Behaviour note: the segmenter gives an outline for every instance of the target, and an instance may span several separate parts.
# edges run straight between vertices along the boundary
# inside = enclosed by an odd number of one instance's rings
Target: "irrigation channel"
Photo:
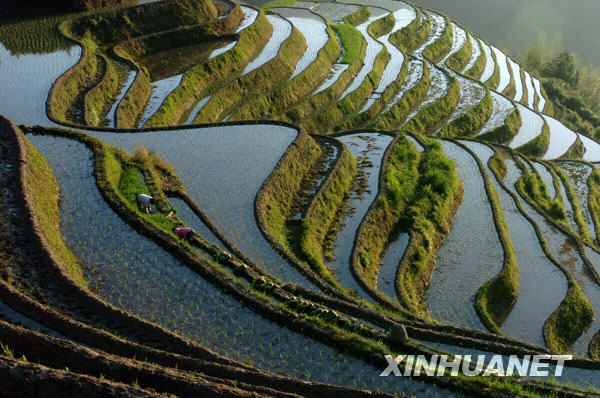
[[[101,297],[115,305],[183,334],[219,353],[244,361],[249,361],[260,368],[302,379],[390,392],[399,390],[419,394],[452,396],[452,393],[408,378],[378,378],[381,371],[325,345],[266,320],[204,280],[151,241],[139,235],[113,212],[102,198],[94,180],[91,153],[83,144],[52,136],[28,136],[53,167],[63,194],[61,205],[62,229],[70,249],[91,268],[86,275],[91,284],[97,289]],[[350,373],[353,380],[346,379]]]

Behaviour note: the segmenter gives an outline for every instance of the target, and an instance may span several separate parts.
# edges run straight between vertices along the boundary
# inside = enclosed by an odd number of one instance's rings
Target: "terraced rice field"
[[[479,39],[479,43],[480,43],[483,49],[486,58],[486,62],[484,70],[480,78],[482,82],[485,82],[491,78],[497,66],[492,56],[492,51],[490,46],[486,43]]]
[[[510,113],[514,111],[514,107],[510,101],[504,97],[500,95],[495,92],[490,92],[493,102],[492,114],[481,129],[479,134],[482,134],[494,129],[502,125],[510,114]]]
[[[247,65],[242,74],[243,75],[247,74],[257,69],[275,57],[279,51],[282,44],[288,38],[292,32],[292,26],[289,21],[276,15],[269,15],[267,18],[273,27],[273,34],[265,47],[259,55],[259,56]]]
[[[361,33],[366,41],[366,53],[362,67],[348,88],[341,95],[340,100],[342,100],[348,95],[359,87],[372,69],[376,58],[379,53],[383,48],[383,45],[378,41],[371,37],[368,32],[368,26],[390,13],[384,9],[376,8],[371,11],[371,15],[367,21],[357,26],[357,30]]]
[[[550,144],[544,156],[544,159],[554,159],[558,158],[566,152],[575,142],[577,138],[576,134],[561,123],[555,119],[547,116],[543,116],[550,129]]]
[[[142,127],[146,122],[158,109],[166,97],[180,84],[184,74],[179,74],[181,75],[172,76],[152,83],[152,92],[148,104],[147,104],[138,127]]]
[[[477,39],[469,33],[467,38],[471,41],[472,45],[472,52],[469,61],[462,71],[463,74],[467,71],[471,69],[475,64],[482,53],[482,49],[479,43],[478,39]],[[484,80],[482,79],[482,81],[486,81]]]
[[[511,76],[509,71],[508,60],[509,58],[502,52],[495,47],[491,46],[492,51],[496,57],[496,66],[500,72],[500,79],[496,89],[500,93],[504,91],[511,82]]]
[[[521,126],[517,134],[510,143],[510,147],[514,149],[519,147],[534,139],[541,134],[544,124],[543,118],[528,108],[520,104],[517,104],[517,109],[519,110],[522,122]]]
[[[600,360],[600,255],[597,244],[600,144],[544,113],[547,101],[540,81],[507,56],[443,15],[399,0],[360,0],[352,4],[303,2],[243,5],[223,0],[171,0],[96,12],[0,22],[0,283],[1,396],[26,387],[39,392],[52,383],[76,382],[82,394],[123,391],[123,396],[293,396],[320,397],[598,396]],[[427,377],[411,374],[411,361],[396,361],[404,377],[379,377],[388,364],[385,355],[423,355],[426,361],[439,352],[460,355],[574,354],[560,377],[471,377],[464,366],[455,377],[434,363]],[[198,62],[169,55],[205,43],[209,45]],[[140,192],[155,197],[149,215],[135,201]],[[141,65],[164,56],[164,71]],[[190,227],[196,233],[180,240],[176,227]],[[193,124],[204,119],[222,123]]]
[[[307,10],[297,9],[280,9],[274,8],[273,11],[279,13],[284,17],[295,27],[301,32],[306,39],[306,50],[296,65],[296,67],[290,79],[292,79],[300,74],[317,58],[317,54],[325,44],[328,38],[326,31],[326,26],[325,21],[315,14]]]
[[[412,8],[406,8],[395,11],[393,15],[396,22],[389,33],[379,38],[379,40],[385,47],[390,55],[390,59],[385,68],[381,79],[373,94],[360,111],[363,112],[369,109],[388,87],[392,83],[397,80],[402,68],[405,59],[402,51],[397,48],[389,41],[389,37],[394,33],[398,32],[410,23],[416,16],[415,10]]]

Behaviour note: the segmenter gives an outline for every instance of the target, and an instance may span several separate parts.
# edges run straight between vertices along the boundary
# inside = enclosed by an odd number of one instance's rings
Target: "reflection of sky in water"
[[[80,46],[74,46],[67,50],[61,50],[48,54],[30,54],[14,56],[0,43],[0,113],[18,124],[37,125],[55,125],[46,117],[46,100],[49,92],[55,80],[78,61],[81,53]]]

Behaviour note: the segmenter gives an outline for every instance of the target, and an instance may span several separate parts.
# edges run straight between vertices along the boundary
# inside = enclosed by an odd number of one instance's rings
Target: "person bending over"
[[[136,198],[139,207],[144,209],[147,214],[151,214],[152,212],[151,207],[153,203],[154,205],[154,199],[150,196],[146,194],[138,194]]]
[[[187,227],[173,227],[173,231],[176,235],[178,238],[183,239],[190,241],[194,235],[195,233],[191,228]]]

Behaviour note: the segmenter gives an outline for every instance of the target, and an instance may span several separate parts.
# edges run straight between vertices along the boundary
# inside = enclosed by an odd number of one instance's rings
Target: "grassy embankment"
[[[184,76],[181,83],[165,100],[157,112],[148,121],[146,127],[165,125],[171,125],[179,123],[187,117],[194,104],[203,98],[234,79],[243,71],[245,65],[259,54],[270,38],[272,33],[272,28],[262,9],[254,23],[240,32],[237,44],[230,50],[188,71]]]
[[[355,27],[348,24],[333,24],[331,26],[339,38],[344,52],[343,57],[340,62],[342,64],[351,64],[353,60],[359,56],[365,42],[360,32]]]
[[[83,99],[83,121],[85,125],[97,126],[101,124],[110,109],[109,105],[115,101],[119,90],[121,86],[121,79],[114,62],[103,55],[99,57],[103,60],[104,72],[100,81],[86,93]]]
[[[234,111],[239,104],[265,94],[279,85],[284,84],[292,75],[297,63],[306,49],[306,41],[300,31],[293,27],[290,35],[281,46],[277,56],[257,69],[243,76],[238,77],[214,94],[195,119],[194,123],[218,122]]]
[[[238,119],[240,120],[260,118],[264,115],[277,115],[289,120],[284,112],[308,97],[328,76],[334,64],[340,56],[341,49],[332,28],[328,25],[327,32],[329,39],[325,45],[319,52],[317,58],[306,70],[279,89],[257,98],[248,105],[237,110],[232,116],[232,120]],[[390,31],[395,23],[394,15],[390,14],[378,20],[369,25],[368,30],[372,37],[377,37]],[[340,37],[343,45],[347,46],[351,53],[351,57],[357,54],[360,41],[356,41],[354,30],[348,26],[344,33],[344,38]],[[355,23],[364,18],[365,12],[360,9]]]
[[[355,272],[366,285],[373,289],[377,289],[377,275],[381,258],[389,238],[394,231],[401,230],[405,231],[410,223],[410,213],[409,208],[413,203],[414,197],[417,191],[419,179],[419,165],[422,155],[405,136],[397,136],[383,161],[384,173],[383,182],[374,204],[367,214],[357,234],[354,251],[357,255],[358,264],[353,261],[352,265]]]
[[[479,80],[485,69],[487,61],[487,57],[484,51],[482,44],[477,39],[475,45],[479,46],[481,52],[476,60],[474,65],[469,69],[465,72],[465,76],[477,80]]]
[[[98,81],[102,73],[103,61],[101,57],[96,54],[98,48],[97,44],[88,38],[82,38],[78,41],[82,44],[82,52],[81,57],[77,64],[67,71],[56,80],[49,94],[48,111],[51,117],[61,121],[77,123],[82,123],[73,112],[74,109],[82,109],[83,105],[83,97],[86,91],[92,88]],[[70,37],[68,30],[68,20],[60,25],[60,31],[68,37]]]
[[[398,75],[395,80],[388,85],[383,92],[368,109],[355,115],[355,117],[350,120],[340,128],[350,130],[352,129],[363,128],[372,123],[390,101],[392,101],[404,83],[408,69],[408,57],[404,53],[404,60]]]
[[[366,53],[366,41],[359,31],[348,25],[335,25],[334,28],[337,32],[337,27],[344,27],[343,34],[338,33],[345,53],[342,63],[347,62],[348,67],[332,85],[325,90],[309,97],[297,105],[286,112],[285,118],[299,125],[308,131],[317,131],[317,128],[312,117],[321,110],[333,103],[338,99],[351,82],[362,66]],[[352,58],[348,55],[353,53],[357,47],[358,51]]]
[[[396,229],[403,223],[410,232],[411,239],[397,271],[395,284],[399,299],[409,308],[426,317],[426,307],[424,297],[435,263],[435,255],[444,238],[451,226],[453,217],[462,199],[462,186],[455,166],[445,155],[440,144],[433,141],[418,163],[417,175],[411,172],[402,186],[394,180],[403,172],[402,165],[393,166],[386,177],[386,190],[383,194],[389,206],[404,205],[405,214],[400,214],[400,225],[395,225]],[[380,235],[373,239],[369,238],[360,250],[366,253],[361,256],[368,262],[361,260],[362,266],[368,265],[375,266],[379,263],[376,253],[386,244],[387,236]],[[410,152],[415,150],[403,148],[396,158],[389,162],[406,161],[402,157],[408,156],[406,165],[413,169],[414,165]],[[370,279],[376,278],[376,271],[371,270]],[[399,212],[404,209],[390,209],[389,211]],[[417,177],[416,181],[411,180],[413,176]],[[406,192],[401,191],[406,188],[410,189]],[[406,199],[411,192],[411,197]],[[376,249],[372,252],[365,251]]]
[[[536,173],[527,173],[517,181],[517,186],[521,193],[528,198],[555,220],[566,225],[566,215],[562,203],[557,199],[551,198],[547,192],[546,186],[539,175]]]
[[[463,70],[467,65],[470,61],[473,49],[473,44],[470,36],[467,31],[467,39],[461,48],[447,59],[445,63],[447,67],[453,70],[458,73],[462,73]]]
[[[476,105],[472,107],[463,115],[444,125],[438,133],[439,137],[449,137],[472,136],[478,133],[492,114],[493,108],[493,101],[489,91],[486,87],[486,93],[482,100]]]
[[[265,118],[263,115],[277,115],[279,118],[288,109],[292,107],[300,101],[310,95],[327,78],[334,64],[341,54],[341,47],[332,29],[328,24],[327,28],[328,40],[318,53],[316,59],[301,73],[288,82],[267,92],[257,92],[256,96],[248,98],[245,105],[236,110],[232,116],[232,120],[244,120]]]
[[[319,145],[308,134],[302,133],[294,146],[290,148],[280,163],[277,171],[264,187],[257,206],[259,216],[264,222],[267,232],[276,243],[282,245],[284,249],[294,254],[301,260],[307,260],[300,250],[303,232],[297,221],[289,220],[293,215],[295,204],[302,188],[302,182],[309,173],[321,155],[322,151]],[[333,286],[340,287],[331,273],[322,263],[310,261],[306,261],[312,271]]]
[[[336,165],[319,190],[312,199],[300,223],[300,234],[296,249],[301,259],[305,261],[311,269],[331,284],[338,285],[325,265],[325,252],[324,248],[329,240],[335,236],[336,221],[352,187],[354,177],[357,171],[356,160],[345,147],[341,153]]]
[[[23,138],[25,145],[25,158],[24,173],[25,193],[30,198],[35,218],[40,228],[41,237],[58,261],[81,286],[88,286],[80,262],[76,257],[67,247],[61,230],[60,197],[60,189],[54,173],[44,157],[27,139]]]
[[[452,77],[448,77],[448,91],[441,97],[434,102],[421,109],[403,128],[404,131],[419,135],[432,133],[439,128],[443,126],[456,107],[460,99],[460,86],[458,80]]]
[[[498,151],[494,151],[494,153],[487,163],[489,167],[495,175],[499,177],[500,180],[503,180],[507,173],[507,167],[505,162],[502,156]]]
[[[448,17],[445,17],[446,25],[444,31],[440,37],[434,42],[426,47],[423,52],[422,55],[428,59],[435,64],[441,61],[446,54],[451,50],[453,42],[453,27]]]
[[[517,299],[519,288],[519,271],[512,244],[498,195],[482,162],[469,150],[476,160],[484,180],[486,192],[491,208],[499,238],[504,252],[504,257],[502,269],[497,275],[480,287],[475,298],[475,309],[480,319],[489,330],[500,333],[500,327],[512,309]]]
[[[493,143],[505,143],[510,141],[517,135],[522,124],[522,120],[518,108],[515,108],[506,118],[503,124],[498,127],[480,135],[476,138]]]

